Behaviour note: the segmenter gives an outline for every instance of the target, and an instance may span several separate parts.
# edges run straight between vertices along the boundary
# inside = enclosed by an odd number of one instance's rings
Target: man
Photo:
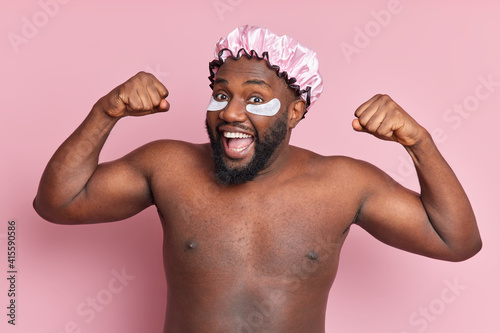
[[[315,53],[286,36],[279,37],[264,28],[244,26],[237,29],[216,45],[216,59],[210,63],[213,94],[207,109],[206,124],[210,145],[164,140],[150,143],[113,162],[98,164],[99,153],[116,121],[126,116],[140,116],[168,110],[167,89],[151,74],[139,73],[98,101],[82,124],[56,151],[43,174],[33,206],[44,219],[61,224],[97,223],[125,219],[152,205],[156,205],[164,230],[164,262],[168,288],[165,332],[313,332],[324,332],[325,313],[329,291],[336,274],[341,247],[352,224],[357,224],[383,242],[404,250],[441,260],[458,261],[468,259],[481,249],[481,241],[472,209],[461,185],[437,149],[428,133],[387,95],[376,95],[356,109],[352,127],[357,131],[370,133],[381,139],[395,141],[404,146],[414,161],[421,187],[421,195],[405,189],[380,170],[365,162],[338,156],[325,157],[289,144],[291,132],[323,90]]]

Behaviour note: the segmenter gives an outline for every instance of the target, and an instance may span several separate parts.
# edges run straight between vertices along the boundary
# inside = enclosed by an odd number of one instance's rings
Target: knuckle
[[[140,81],[140,73],[137,73],[137,74],[128,79],[123,85],[134,85],[139,79]]]
[[[151,102],[148,98],[144,98],[141,96],[139,96],[138,101],[139,99],[139,103],[143,106],[142,107],[145,109],[150,107],[151,106]]]
[[[390,96],[386,94],[382,94],[380,98],[381,103],[383,104],[385,108],[390,107],[392,107],[396,104]]]
[[[365,128],[371,132],[377,132],[380,128],[379,129],[379,124],[376,124],[372,122],[370,122],[366,124]]]
[[[160,102],[161,102],[161,98],[157,95],[152,95],[154,96],[151,96],[153,106],[155,106],[155,107],[159,106]]]
[[[366,126],[368,122],[368,121],[365,117],[361,117],[358,119],[360,124],[365,127],[366,127]]]
[[[137,73],[135,77],[134,75],[134,79],[141,84],[143,84],[149,81],[150,81],[150,76],[151,74],[144,71],[141,71]]]
[[[144,79],[149,80],[147,81],[152,81],[156,78],[155,77],[152,73],[147,72],[143,72],[143,75]]]
[[[169,92],[167,88],[163,86],[161,88],[160,94],[161,92],[161,95],[166,97],[167,96],[169,95]]]
[[[396,111],[394,110],[398,109],[398,106],[396,102],[395,102],[391,99],[389,99],[386,103],[386,104],[391,110]]]
[[[137,111],[141,110],[143,106],[142,105],[141,103],[138,103],[138,101],[132,100],[130,100],[129,105],[130,109],[134,110],[132,111]]]

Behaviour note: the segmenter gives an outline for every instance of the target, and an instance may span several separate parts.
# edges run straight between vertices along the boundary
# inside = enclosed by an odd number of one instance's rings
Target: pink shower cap
[[[246,55],[249,59],[253,57],[260,59],[265,59],[270,67],[276,70],[279,77],[284,78],[290,88],[296,91],[306,102],[306,109],[314,103],[323,91],[323,85],[321,76],[319,72],[319,64],[317,56],[315,52],[300,44],[297,41],[286,35],[278,36],[267,29],[262,27],[245,25],[238,28],[231,32],[227,38],[221,38],[217,43],[215,47],[215,59],[209,63],[211,87],[213,88],[214,79],[219,68],[229,56],[235,59],[239,59],[242,55]]]

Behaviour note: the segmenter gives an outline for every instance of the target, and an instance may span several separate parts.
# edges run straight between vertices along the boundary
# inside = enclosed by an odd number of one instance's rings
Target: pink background
[[[434,135],[440,149],[457,173],[474,206],[484,243],[482,252],[462,264],[442,262],[399,251],[380,243],[359,228],[353,228],[344,248],[337,280],[332,288],[327,313],[327,332],[358,333],[474,332],[499,333],[498,304],[500,293],[498,199],[500,156],[498,146],[500,83],[486,88],[480,79],[500,82],[499,1],[362,1],[278,0],[106,1],[94,2],[75,0],[54,7],[55,0],[3,0],[0,6],[1,91],[0,258],[0,331],[53,333],[72,332],[162,332],[166,293],[161,254],[162,229],[153,207],[123,222],[86,226],[63,226],[47,223],[35,214],[31,205],[43,169],[55,149],[78,126],[97,99],[140,70],[152,71],[170,90],[171,111],[167,114],[122,120],[111,135],[102,154],[103,161],[117,158],[148,141],[165,138],[205,143],[204,110],[210,95],[207,64],[212,57],[214,42],[241,24],[264,25],[279,34],[289,34],[317,51],[325,84],[325,93],[294,132],[292,143],[328,155],[344,154],[376,164],[404,185],[418,190],[415,173],[408,166],[409,160],[403,148],[353,131],[350,125],[355,108],[376,93],[388,93]],[[17,326],[7,325],[6,237],[8,220],[14,218],[18,224]],[[98,296],[106,305],[92,317],[76,313],[78,308],[88,310],[87,298]],[[109,293],[114,271],[134,277],[116,293]],[[348,57],[340,48],[348,44],[359,49]],[[466,104],[463,114],[453,111],[453,106]],[[8,40],[15,35],[24,42],[17,44]],[[358,35],[367,28],[369,36],[364,39]],[[418,312],[430,308],[427,319]],[[37,31],[23,26],[38,23]],[[451,291],[449,284],[459,284],[459,288]],[[215,5],[226,6],[218,14]],[[391,13],[390,18],[379,13]]]

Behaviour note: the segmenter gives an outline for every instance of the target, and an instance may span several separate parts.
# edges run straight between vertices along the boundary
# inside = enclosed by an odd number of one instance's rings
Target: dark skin
[[[50,221],[62,224],[98,223],[125,219],[153,204],[157,206],[164,230],[164,260],[168,291],[165,332],[314,332],[324,332],[325,313],[329,291],[337,273],[340,251],[352,224],[357,224],[383,242],[407,251],[442,260],[459,261],[469,258],[480,250],[481,242],[474,215],[464,190],[425,130],[387,95],[376,95],[356,109],[352,127],[357,131],[370,133],[381,139],[395,141],[403,145],[413,158],[421,186],[421,194],[405,189],[376,167],[364,162],[345,157],[319,155],[288,144],[292,129],[299,123],[305,110],[305,101],[294,96],[286,85],[264,61],[243,59],[225,61],[218,72],[213,94],[214,98],[228,101],[227,107],[219,111],[206,112],[208,128],[214,135],[219,122],[230,124],[220,128],[220,132],[242,132],[263,138],[280,116],[286,117],[287,134],[268,164],[253,181],[238,185],[221,186],[215,179],[211,145],[166,140],[150,143],[113,162],[98,164],[99,153],[114,124],[122,117],[147,115],[168,110],[167,89],[150,74],[140,73],[99,100],[83,123],[55,153],[43,174],[33,206],[41,216]],[[255,115],[245,111],[246,103],[263,104],[274,98],[281,100],[281,109],[275,117]],[[226,162],[233,167],[245,166],[254,154],[251,144],[239,157],[225,156]]]

